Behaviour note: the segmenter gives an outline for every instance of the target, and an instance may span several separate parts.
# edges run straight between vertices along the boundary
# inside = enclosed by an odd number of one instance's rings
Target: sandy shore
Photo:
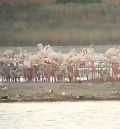
[[[14,102],[33,101],[69,101],[86,100],[119,100],[120,98],[120,82],[112,83],[114,82],[108,82],[96,84],[97,83],[92,83],[88,82],[90,83],[13,83],[7,84],[5,83],[0,85],[0,102]]]

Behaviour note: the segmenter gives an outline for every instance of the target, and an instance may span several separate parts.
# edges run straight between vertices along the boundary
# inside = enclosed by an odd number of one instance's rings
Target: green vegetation
[[[1,3],[0,6],[0,45],[34,45],[39,42],[42,42],[46,44],[51,43],[49,44],[56,45],[80,45],[93,43],[96,44],[115,44],[113,43],[119,44],[120,38],[120,16],[119,18],[120,10],[120,6],[119,4],[115,5],[99,4],[64,4],[26,4],[20,3],[16,4],[12,3]]]

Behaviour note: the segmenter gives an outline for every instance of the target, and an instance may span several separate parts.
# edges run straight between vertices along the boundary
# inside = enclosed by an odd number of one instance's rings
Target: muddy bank
[[[120,98],[120,82],[113,83],[111,82],[108,82],[104,83],[98,83],[100,84],[92,83],[13,83],[7,84],[5,83],[0,85],[0,102],[14,102],[33,101],[69,101],[88,100],[119,100]]]

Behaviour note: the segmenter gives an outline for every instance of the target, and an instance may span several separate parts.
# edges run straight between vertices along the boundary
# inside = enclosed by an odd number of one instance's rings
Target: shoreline
[[[81,83],[9,83],[11,84],[4,83],[0,85],[0,103],[4,103],[23,102],[60,102],[64,101],[69,102],[88,101],[116,101],[120,100],[120,82],[113,83],[113,82],[96,83],[86,82],[88,83],[85,82]]]
[[[21,100],[23,101],[15,100],[3,100],[1,101],[0,99],[0,103],[40,103],[38,102],[43,103],[47,103],[51,102],[49,103],[60,102],[89,102],[94,101],[92,102],[102,101],[100,102],[105,101],[119,101],[120,99],[120,98],[116,98],[102,99],[94,99],[90,98],[92,99],[83,99],[69,100],[63,100],[65,99],[61,100],[51,100],[53,99],[49,100]]]

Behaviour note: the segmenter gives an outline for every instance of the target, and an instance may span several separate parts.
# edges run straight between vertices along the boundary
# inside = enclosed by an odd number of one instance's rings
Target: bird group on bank
[[[40,43],[34,48],[37,48],[33,51],[29,52],[27,50],[23,50],[21,47],[17,48],[20,51],[16,52],[12,50],[4,50],[6,51],[0,53],[0,76],[1,82],[54,82],[71,82],[92,81],[119,81],[120,75],[120,68],[119,70],[120,62],[120,47],[116,47],[110,48],[103,54],[99,54],[95,52],[93,44],[88,47],[83,48],[78,52],[74,49],[67,53],[56,52],[50,45],[46,45],[44,46]]]

